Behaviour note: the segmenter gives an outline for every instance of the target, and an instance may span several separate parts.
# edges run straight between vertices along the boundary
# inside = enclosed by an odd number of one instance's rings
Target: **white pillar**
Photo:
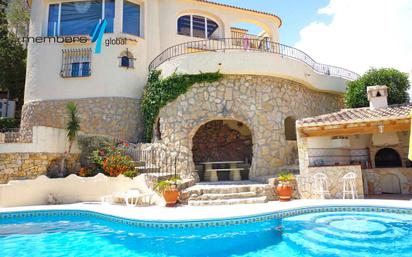
[[[161,38],[160,32],[159,11],[159,0],[151,0],[145,2],[144,7],[144,18],[142,32],[143,37],[146,39],[147,53],[147,65],[161,52],[160,46]],[[143,10],[140,11],[143,12]]]
[[[115,0],[115,12],[114,29],[114,33],[120,33],[122,32],[123,20],[123,0]]]
[[[32,2],[30,16],[29,34],[34,37],[41,36],[46,36],[47,32],[48,10],[48,5],[45,4],[45,1],[39,0],[33,0]]]

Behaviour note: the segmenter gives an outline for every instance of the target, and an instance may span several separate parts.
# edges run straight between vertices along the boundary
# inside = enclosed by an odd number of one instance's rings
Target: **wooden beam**
[[[346,128],[344,127],[335,128],[320,130],[313,130],[302,128],[301,129],[304,135],[308,137],[327,136],[347,136],[357,134],[371,134],[380,133],[378,126],[380,123],[373,123],[367,126],[351,127]],[[398,122],[394,124],[390,124],[393,122],[386,123],[382,123],[384,126],[384,133],[390,132],[394,132],[409,131],[410,129],[410,121],[406,122]]]

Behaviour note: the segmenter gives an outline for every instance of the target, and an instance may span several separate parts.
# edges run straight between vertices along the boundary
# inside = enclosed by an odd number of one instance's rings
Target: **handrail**
[[[166,49],[154,59],[149,65],[149,71],[155,69],[165,62],[175,57],[188,54],[211,51],[212,52],[226,50],[234,50],[253,51],[273,53],[299,61],[303,62],[310,67],[316,72],[321,74],[352,80],[357,80],[360,76],[356,73],[346,69],[334,66],[318,63],[306,53],[293,47],[276,42],[271,42],[265,38],[261,39],[239,38],[223,38],[219,39],[212,39],[188,42],[187,42],[172,46]]]

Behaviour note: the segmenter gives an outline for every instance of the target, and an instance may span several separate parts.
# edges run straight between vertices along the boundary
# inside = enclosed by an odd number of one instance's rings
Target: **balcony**
[[[212,39],[182,43],[168,48],[155,58],[149,65],[149,71],[155,69],[161,69],[170,73],[173,69],[190,73],[200,71],[205,72],[219,69],[223,72],[232,73],[246,73],[272,75],[277,75],[287,78],[294,78],[298,81],[309,85],[320,90],[327,91],[344,92],[346,87],[346,82],[358,79],[358,74],[346,69],[334,66],[318,63],[307,54],[301,50],[279,43],[270,41],[265,37],[237,37],[233,38]],[[213,68],[211,63],[219,64]]]

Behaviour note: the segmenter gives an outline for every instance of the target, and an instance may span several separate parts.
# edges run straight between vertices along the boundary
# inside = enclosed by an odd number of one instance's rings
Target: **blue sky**
[[[331,15],[317,14],[318,9],[328,6],[329,0],[213,0],[216,2],[228,4],[276,14],[282,19],[283,24],[280,30],[280,42],[290,45],[294,45],[299,39],[299,31],[312,22],[316,21],[320,22],[329,23],[332,19]],[[256,28],[249,26],[253,35],[256,33]],[[240,24],[244,27],[249,24]]]

